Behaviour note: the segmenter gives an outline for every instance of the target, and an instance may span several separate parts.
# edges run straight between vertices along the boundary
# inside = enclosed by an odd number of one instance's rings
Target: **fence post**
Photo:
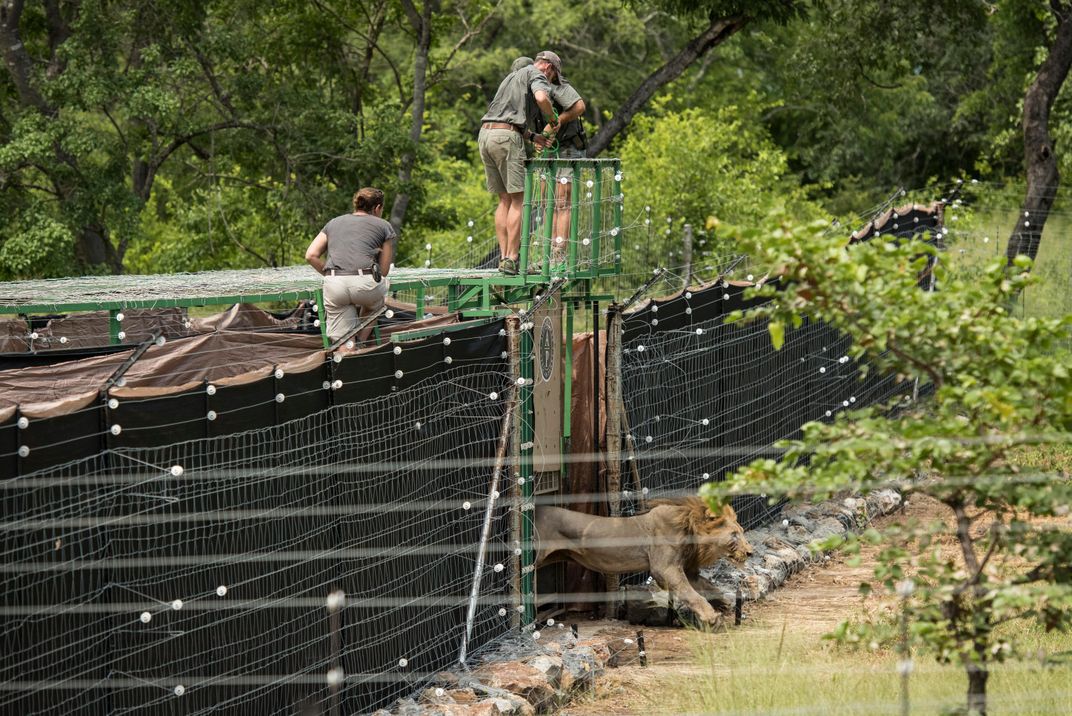
[[[622,400],[621,377],[621,313],[617,306],[613,305],[608,308],[606,327],[606,421],[607,501],[610,517],[617,517],[621,515],[621,411]],[[619,603],[619,578],[617,574],[607,574],[606,578],[607,600],[607,618],[615,618]]]
[[[511,506],[510,537],[511,543],[515,548],[514,552],[511,588],[511,626],[516,629],[520,628],[522,610],[522,587],[521,576],[522,572],[521,527],[522,489],[520,465],[521,422],[519,413],[512,422],[510,456],[510,502]],[[519,321],[516,316],[510,316],[505,319],[509,368],[509,375],[513,381],[520,375],[520,361],[518,337]],[[521,411],[521,402],[515,399],[513,407],[515,411]]]
[[[516,385],[510,388],[503,415],[495,461],[488,490],[488,495],[469,601],[464,633],[458,659],[461,666],[465,668],[466,664],[468,646],[475,620],[485,560],[497,498],[507,450],[510,444],[511,426],[515,408],[517,389]]]
[[[691,224],[686,223],[684,226],[684,237],[683,258],[684,270],[683,289],[687,290],[693,273],[692,268],[693,232]]]
[[[508,336],[512,330],[516,337],[512,342],[512,362],[516,360],[517,374],[517,402],[519,407],[517,456],[519,495],[518,511],[519,516],[520,570],[521,627],[535,623],[536,614],[535,593],[535,552],[533,547],[534,525],[534,480],[532,455],[534,443],[534,410],[533,391],[534,361],[531,323],[525,326],[517,326],[517,319],[511,316],[508,321]]]

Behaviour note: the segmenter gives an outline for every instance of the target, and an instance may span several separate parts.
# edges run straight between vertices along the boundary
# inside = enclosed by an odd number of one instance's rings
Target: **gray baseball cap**
[[[559,78],[563,78],[561,58],[555,52],[546,50],[540,52],[535,56],[535,60],[543,60],[550,63],[554,67]]]

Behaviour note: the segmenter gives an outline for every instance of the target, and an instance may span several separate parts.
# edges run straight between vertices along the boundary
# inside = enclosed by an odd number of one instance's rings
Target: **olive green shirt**
[[[517,126],[524,126],[533,118],[528,116],[526,97],[530,90],[534,93],[541,90],[551,96],[555,89],[543,74],[533,66],[529,65],[509,74],[501,83],[481,122],[498,122],[507,123]]]

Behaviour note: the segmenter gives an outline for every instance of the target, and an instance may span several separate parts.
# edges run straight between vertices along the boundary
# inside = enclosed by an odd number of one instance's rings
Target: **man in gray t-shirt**
[[[388,288],[387,277],[395,255],[398,235],[390,223],[382,219],[384,196],[381,190],[366,186],[353,196],[354,212],[331,219],[309,245],[305,255],[306,261],[325,277],[323,291],[328,337],[337,341],[354,332],[360,324],[360,319],[379,310],[384,304]],[[360,341],[366,341],[374,328],[371,324],[356,337]]]
[[[498,195],[500,200],[495,215],[495,226],[501,257],[500,270],[508,274],[517,274],[524,184],[524,138],[530,138],[545,146],[544,140],[525,127],[533,119],[528,116],[527,97],[530,90],[547,123],[557,130],[550,99],[551,83],[561,72],[561,61],[555,53],[543,52],[538,55],[535,65],[522,67],[510,73],[501,83],[482,120],[478,143],[485,170],[488,191]]]

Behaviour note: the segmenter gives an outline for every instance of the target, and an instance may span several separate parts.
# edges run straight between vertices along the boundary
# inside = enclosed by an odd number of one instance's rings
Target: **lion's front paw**
[[[706,604],[707,609],[695,610],[684,604],[677,605],[677,615],[682,624],[695,628],[713,631],[722,629],[725,625],[724,616]]]

